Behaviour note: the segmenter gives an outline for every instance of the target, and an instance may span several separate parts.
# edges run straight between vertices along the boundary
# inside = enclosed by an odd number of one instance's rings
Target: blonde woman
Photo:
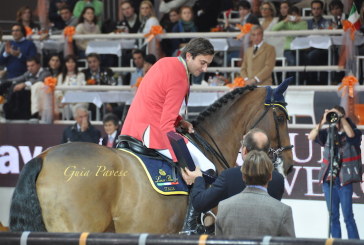
[[[259,19],[260,25],[263,27],[264,31],[270,31],[273,27],[278,21],[278,17],[274,17],[276,16],[276,9],[272,2],[263,2],[260,8],[262,18]]]

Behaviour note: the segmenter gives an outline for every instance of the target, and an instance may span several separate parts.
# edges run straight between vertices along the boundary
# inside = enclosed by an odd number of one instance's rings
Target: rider
[[[214,49],[211,43],[207,39],[201,38],[194,38],[185,47],[179,57],[169,57],[163,58],[153,65],[143,79],[143,83],[139,87],[131,105],[122,129],[121,135],[131,136],[140,141],[148,148],[155,149],[162,154],[176,162],[177,160],[167,136],[167,132],[175,131],[178,126],[186,130],[190,133],[194,132],[192,124],[184,120],[179,114],[180,109],[184,100],[187,106],[190,82],[190,75],[199,76],[202,72],[206,72],[208,66],[212,61],[214,54]],[[215,171],[215,167],[212,162],[205,157],[202,152],[186,139],[187,147],[190,152],[195,164],[200,167],[202,171],[212,170]]]

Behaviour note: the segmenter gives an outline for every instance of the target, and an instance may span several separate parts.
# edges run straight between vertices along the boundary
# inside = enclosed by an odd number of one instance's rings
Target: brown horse
[[[143,232],[154,233],[176,233],[181,230],[187,206],[187,196],[182,195],[164,196],[153,190],[143,169],[132,154],[122,150],[112,149],[89,143],[67,143],[50,148],[26,164],[21,173],[13,197],[10,215],[10,230],[15,231],[89,232],[106,232],[139,233]],[[248,87],[235,89],[218,100],[199,116],[194,123],[196,132],[203,136],[216,150],[220,151],[230,165],[234,166],[242,137],[249,129],[256,126],[266,131],[271,141],[271,147],[278,148],[290,145],[287,126],[286,113],[280,106],[274,103],[265,105],[265,100],[268,88],[262,87]],[[286,174],[293,162],[291,149],[287,147],[287,151],[281,152]],[[218,171],[224,169],[210,152],[205,154],[216,164]],[[284,91],[276,91],[281,97]]]

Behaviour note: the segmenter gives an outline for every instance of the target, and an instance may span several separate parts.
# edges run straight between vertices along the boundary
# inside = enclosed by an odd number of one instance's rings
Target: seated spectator
[[[88,85],[115,85],[116,83],[115,79],[113,77],[114,74],[112,70],[108,68],[100,66],[101,62],[100,57],[97,53],[91,53],[87,55],[87,60],[88,68],[82,71],[85,75],[86,81],[88,81],[92,80],[92,82],[86,84]]]
[[[58,29],[59,34],[65,27],[70,26],[77,26],[78,22],[78,18],[74,16],[73,15],[71,9],[68,7],[62,7],[59,12],[61,20],[59,26],[63,27]],[[55,30],[55,33],[57,33],[57,30]]]
[[[301,21],[300,10],[296,7],[294,6],[289,9],[288,14],[285,19],[284,19],[273,26],[272,31],[291,30],[306,30],[307,28],[307,22],[305,21]],[[295,66],[296,64],[296,52],[295,50],[291,50],[291,44],[292,40],[296,37],[291,36],[287,36],[285,39],[284,48],[284,56],[286,59],[288,65],[291,66]]]
[[[123,0],[120,5],[120,9],[122,14],[122,18],[117,24],[118,28],[120,27],[122,32],[133,33],[137,33],[141,25],[141,23],[137,15],[133,6],[129,0]]]
[[[146,0],[143,0],[140,5],[139,18],[141,22],[141,26],[139,29],[138,33],[141,33],[146,34],[150,32],[152,27],[154,26],[158,26],[159,22],[154,11],[153,5],[150,1]],[[139,40],[139,44],[140,48],[143,44],[143,49],[148,47],[148,53],[154,54],[158,59],[159,55],[159,40],[158,42],[156,38],[153,38],[146,46],[145,39]]]
[[[4,51],[0,56],[0,64],[5,66],[7,70],[7,78],[10,79],[21,75],[27,71],[26,62],[27,58],[33,57],[37,54],[37,50],[35,45],[33,41],[25,39],[26,31],[23,25],[16,24],[12,26],[12,36],[13,40],[6,42]]]
[[[323,18],[323,9],[324,5],[322,1],[318,0],[312,0],[311,5],[312,18],[307,21],[307,25],[309,30],[322,29],[329,29],[331,25],[331,21],[327,19]],[[328,49],[323,49],[311,48],[303,52],[302,60],[303,64],[300,65],[312,66],[327,65],[328,63]],[[307,72],[305,79],[305,84],[312,85],[324,85],[327,81],[327,73],[321,72],[320,73],[316,72]]]
[[[57,30],[62,30],[68,25],[65,25],[65,20],[63,16],[62,18],[62,10],[66,8],[71,13],[68,15],[72,17],[72,13],[75,3],[76,5],[77,0],[50,0],[49,5],[48,16],[49,20],[53,26],[52,29]],[[77,23],[77,17],[73,17],[76,21],[74,27]]]
[[[51,55],[48,63],[48,67],[47,69],[50,73],[52,77],[56,77],[57,79],[58,75],[62,72],[62,63],[61,58],[58,54],[55,54]]]
[[[263,2],[260,8],[262,18],[259,19],[260,23],[260,24],[263,28],[264,31],[270,31],[274,25],[278,22],[278,18],[274,16],[276,16],[276,10],[274,5],[270,2]]]
[[[172,29],[177,22],[179,21],[180,17],[179,13],[177,9],[172,9],[169,13],[169,18],[167,19],[162,23],[161,24],[166,33],[172,32]],[[173,55],[173,50],[174,52],[172,45],[172,40],[170,39],[162,39],[161,42],[161,47],[165,55],[169,57]]]
[[[254,150],[248,153],[241,168],[243,179],[247,185],[245,189],[240,193],[220,202],[218,206],[218,212],[216,220],[215,234],[218,236],[240,236],[247,237],[270,236],[295,237],[294,225],[292,211],[291,207],[278,201],[268,195],[267,191],[268,183],[272,178],[273,165],[267,154],[264,152]]]
[[[180,20],[176,23],[172,29],[172,32],[178,33],[185,32],[197,32],[197,28],[193,20],[193,12],[192,7],[186,6],[182,6],[180,9]],[[179,50],[183,48],[190,40],[190,38],[182,38],[178,39],[172,39],[172,50],[174,50],[174,56],[178,56]]]
[[[139,49],[136,49],[132,51],[133,62],[136,68],[136,71],[132,73],[131,74],[130,81],[130,85],[132,86],[136,84],[138,78],[143,76],[143,72],[144,60],[145,55],[143,51]]]
[[[343,28],[342,21],[346,19],[346,17],[344,13],[344,7],[343,3],[339,0],[332,0],[329,5],[329,9],[331,14],[334,18],[334,19],[331,25],[332,29],[341,29]]]
[[[102,145],[112,148],[116,148],[118,137],[120,135],[119,120],[115,114],[109,113],[104,116],[103,123],[104,129],[106,134],[107,134],[102,140]]]
[[[101,34],[100,29],[98,25],[97,24],[97,17],[95,16],[95,12],[93,8],[94,7],[85,7],[82,12],[75,30],[76,34]],[[78,39],[77,41],[76,39],[76,45],[79,51],[79,57],[81,58],[85,57],[85,51],[87,47],[89,40],[82,39],[82,40]]]
[[[282,1],[280,4],[280,6],[278,18],[278,22],[283,21],[281,20],[285,20],[289,13],[290,5],[288,1]]]
[[[251,6],[249,2],[244,0],[243,0],[238,3],[239,19],[240,17],[239,24],[244,25],[248,23],[252,24],[259,25],[259,21],[257,17],[251,13]],[[228,23],[227,22],[225,27],[229,30],[227,31],[239,30],[234,26],[229,25],[229,23]]]
[[[84,14],[84,11],[86,7],[90,7],[93,8],[94,12],[94,14],[99,22],[99,23],[96,21],[100,26],[101,24],[103,13],[103,8],[104,10],[103,2],[98,0],[79,0],[76,4],[73,10],[73,15],[79,18]]]
[[[67,127],[63,132],[62,140],[61,143],[76,142],[87,142],[94,143],[98,144],[100,140],[101,136],[101,135],[100,131],[92,126],[89,120],[89,114],[87,109],[82,105],[77,105],[75,109],[74,116],[76,123],[73,125]]]
[[[253,25],[250,36],[253,46],[248,48],[244,55],[243,62],[241,68],[241,75],[245,80],[246,85],[256,84],[261,85],[272,85],[272,72],[275,65],[276,59],[276,53],[274,47],[264,42],[263,37],[263,27],[257,25]]]
[[[43,89],[44,85],[43,82],[46,77],[50,76],[49,71],[41,67],[39,59],[35,57],[27,59],[26,63],[28,71],[19,77],[13,78],[9,81],[5,83],[10,88],[10,92],[8,96],[8,101],[4,105],[5,118],[10,119],[21,119],[26,120],[32,118],[38,119],[41,117],[42,109],[42,103]]]
[[[32,11],[29,6],[23,6],[17,11],[16,16],[16,21],[20,24],[24,26],[25,28],[29,28],[29,30],[33,30],[35,32],[41,29],[40,28],[39,24],[36,24],[33,19]],[[34,33],[36,34],[38,33]],[[27,36],[26,34],[25,36]]]
[[[182,6],[188,6],[193,7],[195,4],[196,0],[161,0],[159,3],[159,13],[163,15],[160,22],[161,22],[162,26],[164,26],[169,22],[170,16],[169,17],[171,10],[176,10],[178,13],[178,9]]]

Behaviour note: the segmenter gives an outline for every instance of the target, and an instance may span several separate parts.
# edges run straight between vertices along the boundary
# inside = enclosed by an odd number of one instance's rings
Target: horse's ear
[[[273,90],[273,93],[274,101],[279,102],[284,102],[284,98],[283,94],[286,90],[287,89],[289,84],[294,80],[294,77],[290,77],[286,79],[278,86],[278,87]]]

